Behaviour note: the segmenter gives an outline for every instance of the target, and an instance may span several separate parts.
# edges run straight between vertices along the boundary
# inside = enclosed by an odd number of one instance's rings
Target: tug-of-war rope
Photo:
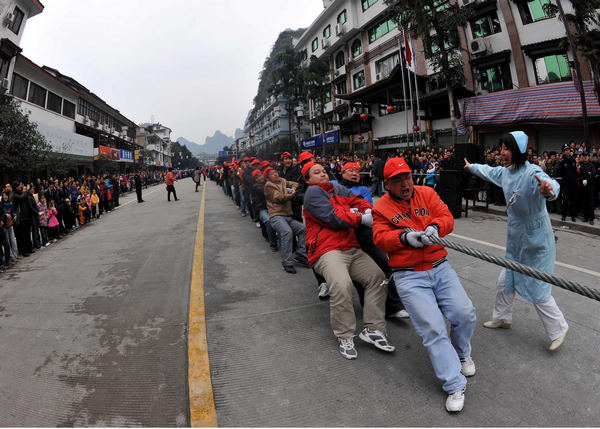
[[[591,288],[583,285],[579,283],[567,280],[539,270],[520,263],[486,253],[457,243],[444,238],[431,236],[430,239],[433,243],[442,245],[446,247],[503,267],[554,285],[567,290],[595,300],[600,301],[600,290]],[[406,231],[416,231],[407,227]]]

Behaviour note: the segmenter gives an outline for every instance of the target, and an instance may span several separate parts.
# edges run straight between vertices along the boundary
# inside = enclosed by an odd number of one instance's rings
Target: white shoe
[[[347,359],[351,360],[357,358],[357,352],[354,344],[353,337],[345,338],[338,337],[339,347],[339,352]]]
[[[464,405],[465,395],[464,397],[465,388],[448,395],[446,402],[446,410],[449,412],[457,412],[462,411]]]
[[[383,351],[389,352],[393,352],[396,348],[394,346],[390,345],[385,334],[378,330],[372,330],[369,328],[364,328],[359,335],[359,338],[364,341],[373,345],[377,348]]]
[[[461,365],[461,373],[466,377],[470,377],[476,374],[476,368],[473,360],[471,356],[466,356],[468,357],[462,358],[460,359]]]
[[[323,282],[318,287],[318,297],[323,300],[329,297],[330,291],[327,283]]]
[[[255,224],[257,228],[260,228],[261,226],[260,222],[256,222],[256,224]]]
[[[510,329],[512,325],[512,323],[503,321],[504,320],[499,320],[495,321],[494,320],[490,321],[487,321],[483,323],[484,328],[495,329],[499,328],[506,329]]]
[[[569,333],[569,329],[566,330],[564,334],[552,342],[549,348],[549,352],[553,352],[557,350],[561,347]]]
[[[405,310],[401,310],[397,312],[389,316],[389,317],[393,318],[397,318],[402,319],[409,318],[409,315],[407,311]]]

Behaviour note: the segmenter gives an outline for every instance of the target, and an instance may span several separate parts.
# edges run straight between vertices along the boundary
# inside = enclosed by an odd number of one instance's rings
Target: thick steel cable
[[[492,255],[457,243],[444,238],[432,236],[430,239],[433,243],[442,245],[446,247],[503,267],[554,285],[567,290],[595,300],[600,301],[600,290],[591,288],[583,285],[579,283],[567,280],[528,266],[514,261]],[[407,227],[406,231],[416,231]]]

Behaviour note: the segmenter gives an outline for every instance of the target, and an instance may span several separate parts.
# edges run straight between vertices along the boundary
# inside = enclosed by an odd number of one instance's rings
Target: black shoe
[[[566,221],[566,216],[562,216],[561,219],[562,221]]]
[[[308,260],[302,257],[293,257],[294,261],[296,262],[300,265],[307,268],[309,267],[309,263]]]
[[[294,267],[292,266],[283,266],[283,268],[286,272],[291,274],[295,274],[297,273]]]
[[[571,217],[571,220],[574,222],[576,222],[576,217]]]
[[[28,257],[32,255],[28,253],[27,253],[21,255],[24,257]]]
[[[278,252],[279,248],[278,250],[278,246],[270,246],[271,251],[275,253],[276,252]]]
[[[593,219],[589,221],[590,225],[594,225],[594,220]]]

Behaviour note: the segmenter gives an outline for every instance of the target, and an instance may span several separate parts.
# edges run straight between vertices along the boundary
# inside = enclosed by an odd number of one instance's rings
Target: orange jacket
[[[169,171],[166,175],[165,179],[166,185],[172,185],[174,184],[176,180],[172,172]]]
[[[441,245],[424,246],[420,248],[405,246],[400,240],[400,235],[408,228],[423,231],[430,225],[436,225],[438,229],[438,235],[442,237],[452,232],[454,225],[454,220],[446,204],[442,202],[439,196],[432,188],[425,186],[414,186],[414,193],[409,202],[391,197],[389,191],[375,203],[372,214],[374,219],[373,232],[374,244],[388,254],[390,268],[410,268],[416,271],[422,271],[432,269],[433,263],[447,256],[447,250]]]

